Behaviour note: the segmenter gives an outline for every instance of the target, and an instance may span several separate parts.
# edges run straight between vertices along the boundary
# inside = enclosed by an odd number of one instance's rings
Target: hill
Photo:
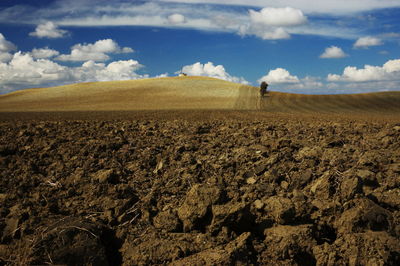
[[[245,86],[217,79],[201,77],[173,77],[171,78],[160,78],[137,80],[102,82],[84,83],[48,88],[31,89],[15,92],[5,95],[0,96],[0,111],[98,111],[121,110],[157,110],[180,109],[232,109],[239,94],[240,88]]]
[[[155,110],[261,110],[273,112],[296,113],[360,113],[395,114],[400,113],[400,92],[387,92],[360,94],[334,95],[308,95],[273,92],[261,100],[258,95],[258,88],[207,77],[169,77],[138,80],[84,83],[48,88],[43,88],[23,90],[0,96],[0,112],[59,111],[122,111]]]

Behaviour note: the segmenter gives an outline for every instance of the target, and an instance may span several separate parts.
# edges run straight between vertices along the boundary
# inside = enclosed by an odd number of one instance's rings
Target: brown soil
[[[400,259],[400,125],[398,116],[369,116],[283,114],[252,111],[217,111],[155,112],[19,113],[0,113],[0,265],[41,265],[45,264],[70,265],[140,265],[158,264],[189,265],[397,265]]]

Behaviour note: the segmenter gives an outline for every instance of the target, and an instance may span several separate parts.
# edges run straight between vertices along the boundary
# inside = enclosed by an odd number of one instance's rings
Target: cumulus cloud
[[[68,79],[69,75],[67,68],[49,60],[44,59],[40,59],[36,60],[29,54],[24,54],[20,52],[16,52],[13,56],[12,60],[8,63],[0,63],[0,85],[28,84],[31,86],[35,86],[43,83],[55,81],[63,81]]]
[[[176,14],[169,15],[168,18],[168,22],[173,25],[185,23],[186,21],[186,20],[185,16],[181,14],[175,13]]]
[[[31,52],[31,55],[36,59],[45,59],[54,57],[59,55],[60,54],[58,51],[51,49],[50,49],[47,47],[43,48],[39,48],[41,49],[34,48]]]
[[[285,39],[289,39],[290,37],[290,35],[287,31],[282,28],[277,28],[270,31],[262,31],[255,34],[265,40],[274,40]]]
[[[275,8],[267,7],[257,11],[253,10],[249,10],[250,20],[251,18],[252,23],[258,24],[262,24],[270,26],[295,26],[304,24],[308,21],[306,17],[301,10],[295,9],[290,7],[280,8]]]
[[[266,82],[271,84],[290,83],[298,83],[299,81],[298,77],[296,76],[291,75],[290,72],[285,69],[281,68],[277,68],[273,70],[270,70],[268,74],[260,78],[258,81],[260,84],[262,81],[266,81]]]
[[[354,44],[353,47],[356,48],[367,48],[371,46],[379,46],[383,44],[383,43],[379,38],[368,36],[364,37],[362,37],[358,39],[357,40]]]
[[[16,50],[17,48],[13,43],[5,39],[4,35],[0,33],[0,52],[8,52]]]
[[[55,58],[60,61],[87,61],[91,60],[96,61],[106,61],[111,58],[107,54],[118,53],[130,53],[134,52],[132,48],[127,47],[121,48],[114,40],[110,39],[103,39],[105,40],[100,40],[92,44],[77,44],[71,47],[71,54],[63,54]]]
[[[35,59],[31,53],[26,53],[18,52],[13,55],[9,63],[0,63],[0,92],[6,92],[26,87],[43,86],[50,86],[59,85],[76,82],[103,81],[120,80],[147,78],[147,75],[141,75],[135,72],[143,67],[138,61],[134,60],[115,61],[108,64],[101,63],[97,63],[93,61],[88,61],[77,67],[71,67],[63,66],[55,62],[48,59]]]
[[[10,61],[12,58],[14,56],[10,53],[6,53],[0,52],[0,63],[6,63]]]
[[[13,43],[7,40],[6,39],[3,34],[0,33],[0,62],[8,62],[12,59],[12,55],[10,52],[15,50],[18,48]]]
[[[238,83],[249,84],[244,78],[240,77],[231,76],[229,73],[227,73],[223,65],[216,65],[215,67],[214,63],[210,62],[206,63],[207,64],[202,64],[199,62],[189,65],[183,66],[181,72],[185,73],[192,76],[206,76],[220,79],[232,82]],[[181,71],[177,72],[178,73]]]
[[[101,81],[122,80],[126,80],[142,78],[149,77],[147,76],[140,75],[135,72],[136,71],[143,67],[138,61],[134,60],[124,60],[122,61],[118,61],[112,62],[108,64],[100,63],[96,63],[93,61],[88,61],[82,64],[82,66],[74,69],[73,70],[75,81],[81,82],[92,81]]]
[[[290,35],[287,29],[288,28],[305,24],[307,21],[307,17],[303,14],[301,10],[295,9],[290,7],[280,8],[269,8],[264,8],[259,11],[249,10],[249,23],[241,25],[239,28],[239,34],[243,36],[248,35],[254,35],[261,38],[265,40],[270,40],[289,39]]]
[[[341,48],[336,46],[331,46],[327,48],[326,48],[323,54],[320,55],[320,58],[343,58],[347,56]]]
[[[53,22],[49,21],[42,24],[40,24],[36,27],[35,31],[30,33],[29,35],[32,36],[40,38],[61,38],[66,36],[68,32],[68,31],[57,28],[59,27]]]
[[[327,76],[327,80],[334,82],[340,81],[347,82],[355,82],[378,81],[389,81],[400,80],[400,59],[396,59],[394,60],[390,60],[386,62],[383,66],[377,66],[365,65],[364,68],[358,69],[357,67],[349,66],[345,68],[342,75],[330,74]]]

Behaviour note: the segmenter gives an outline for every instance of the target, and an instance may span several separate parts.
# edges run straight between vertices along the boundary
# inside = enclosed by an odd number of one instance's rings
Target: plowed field
[[[257,98],[257,90],[240,86],[224,110],[100,111],[0,113],[0,265],[153,265],[160,264],[183,265],[398,265],[400,259],[400,118],[396,93],[337,96],[308,96],[274,93],[263,99]],[[25,111],[34,105],[19,106]]]

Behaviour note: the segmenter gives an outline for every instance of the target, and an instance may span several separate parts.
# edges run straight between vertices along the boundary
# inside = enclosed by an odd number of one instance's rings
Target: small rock
[[[258,181],[253,177],[251,177],[247,179],[246,182],[248,184],[254,184]]]
[[[347,234],[339,238],[331,245],[327,243],[313,247],[313,253],[316,261],[316,265],[398,265],[400,248],[398,239],[397,239],[386,232],[371,232],[361,233]]]
[[[301,160],[311,158],[317,158],[321,156],[322,151],[320,147],[305,147],[298,151],[298,152],[294,157],[295,159],[300,161]]]
[[[116,176],[113,170],[111,169],[104,169],[97,172],[92,177],[100,183],[107,183],[107,182],[111,183],[115,181],[116,180]]]
[[[340,234],[358,233],[363,232],[370,230],[375,231],[391,231],[393,226],[393,218],[391,213],[387,210],[376,204],[372,201],[363,197],[362,199],[354,199],[351,203],[354,207],[343,212],[339,219],[335,221],[334,225]]]
[[[363,192],[362,189],[362,182],[360,178],[359,177],[355,177],[347,178],[345,176],[340,186],[340,193],[342,201],[347,201],[354,198],[355,195]]]
[[[211,232],[219,231],[224,225],[234,231],[239,231],[241,232],[246,231],[250,231],[252,224],[251,219],[251,215],[247,204],[242,202],[230,202],[223,205],[212,205],[212,211],[213,217],[210,228]]]
[[[285,224],[289,222],[294,218],[295,214],[295,207],[290,199],[278,196],[274,196],[269,198],[264,202],[265,204],[265,208],[264,208],[268,213],[274,219],[276,223],[281,224]]]
[[[164,231],[171,232],[175,232],[179,229],[180,225],[180,222],[175,212],[173,212],[170,208],[169,210],[163,211],[159,213],[155,216],[153,220],[153,224],[156,228],[166,230]]]
[[[255,208],[258,209],[262,209],[264,207],[264,203],[260,200],[256,200],[254,203]]]
[[[285,190],[287,190],[289,186],[289,183],[286,181],[282,181],[280,185],[282,189],[283,188]]]
[[[400,129],[400,126],[396,126],[392,128],[394,129],[392,130],[398,131],[399,133]]]
[[[380,203],[384,203],[384,204],[389,206],[393,208],[398,208],[400,205],[400,189],[398,188],[390,190],[381,192],[375,192],[371,194],[376,197]]]
[[[232,241],[225,245],[218,246],[214,248],[204,250],[200,252],[194,254],[172,262],[168,265],[175,266],[181,266],[192,265],[196,266],[207,265],[246,265],[250,259],[246,256],[249,254],[247,243],[250,237],[251,233],[249,232],[245,232],[238,237]]]
[[[281,260],[292,259],[296,256],[299,256],[300,254],[304,254],[310,251],[312,247],[316,245],[316,240],[313,239],[312,225],[288,226],[280,225],[275,227],[269,228],[264,231],[265,238],[264,243],[268,248],[268,252],[264,255],[271,256],[271,259],[277,259]]]
[[[267,159],[266,165],[273,165],[279,161],[279,154],[273,154],[275,155],[271,155],[268,160]]]
[[[367,170],[358,170],[356,173],[357,176],[361,178],[364,184],[368,186],[374,186],[378,185],[375,173],[371,171]]]
[[[320,177],[313,182],[310,188],[310,192],[316,196],[317,197],[323,199],[328,199],[333,195],[333,191],[331,181],[331,174],[328,170]]]
[[[19,227],[20,219],[16,217],[12,217],[7,219],[6,218],[5,223],[6,225],[4,231],[3,229],[2,242],[7,242],[16,237],[18,233],[19,229]]]
[[[155,170],[153,172],[154,174],[158,174],[158,172],[162,169],[164,164],[163,165],[163,160],[160,160],[157,164]]]
[[[6,200],[7,196],[7,194],[5,193],[0,193],[0,204],[3,205],[5,200]]]
[[[358,161],[357,164],[364,166],[375,166],[382,160],[381,155],[374,151],[368,151],[361,155],[361,156]]]
[[[266,167],[263,165],[259,165],[255,167],[254,171],[257,176],[259,176],[263,174],[266,170]]]
[[[395,173],[400,173],[400,163],[395,163],[397,164],[390,164],[388,167],[389,169]]]
[[[254,176],[254,172],[252,171],[246,171],[245,173],[244,171],[243,178],[247,179]]]
[[[178,216],[183,223],[184,228],[183,228],[185,232],[189,231],[196,227],[198,222],[205,216],[211,205],[216,204],[220,200],[222,193],[220,189],[216,186],[211,185],[195,184],[189,191],[186,196],[183,204],[178,209]]]

